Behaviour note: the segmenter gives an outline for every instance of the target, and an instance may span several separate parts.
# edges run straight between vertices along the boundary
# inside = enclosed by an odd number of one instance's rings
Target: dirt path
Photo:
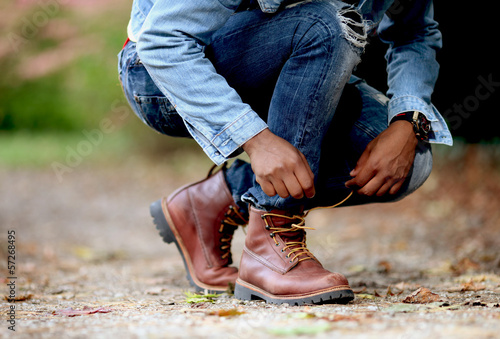
[[[153,165],[138,159],[112,167],[79,167],[59,184],[52,170],[0,170],[0,239],[2,251],[2,277],[7,277],[8,230],[15,231],[15,303],[0,302],[1,316],[0,336],[10,337],[9,323],[11,306],[15,306],[15,337],[54,338],[110,338],[205,337],[224,338],[277,337],[303,335],[329,338],[340,335],[353,338],[495,338],[500,330],[500,279],[498,263],[498,187],[475,186],[479,191],[469,189],[468,182],[462,182],[460,191],[456,191],[453,179],[441,172],[433,175],[423,188],[405,201],[389,205],[377,205],[312,212],[307,224],[318,228],[308,234],[309,247],[328,269],[345,273],[356,292],[356,300],[348,305],[308,306],[300,307],[266,305],[260,302],[240,302],[225,294],[211,302],[187,303],[185,292],[190,290],[180,258],[174,247],[162,243],[148,215],[148,204],[180,185],[199,178],[206,171],[193,166],[185,173],[164,165]],[[402,302],[413,292],[422,286],[437,294],[436,301],[428,304]],[[237,264],[244,236],[240,230],[235,240],[234,255]],[[2,293],[8,297],[10,278],[2,280]],[[68,308],[91,313],[69,317]],[[476,209],[476,200],[485,195],[487,199]],[[462,203],[471,198],[467,207]]]

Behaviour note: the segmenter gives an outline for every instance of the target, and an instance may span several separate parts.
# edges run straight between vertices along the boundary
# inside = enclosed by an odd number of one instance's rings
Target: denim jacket
[[[204,47],[210,43],[213,33],[220,28],[237,9],[243,0],[134,0],[128,30],[128,38],[136,43],[139,57],[155,83],[172,104],[183,119],[190,133],[214,163],[220,164],[239,151],[244,143],[267,127],[266,123],[251,109],[215,70],[210,61],[204,57]],[[401,3],[413,0],[360,0],[358,10],[363,16],[369,30],[376,30],[381,39],[390,44],[386,56],[388,63],[388,121],[402,111],[417,110],[425,114],[431,122],[434,135],[430,142],[452,145],[452,138],[444,120],[430,101],[439,67],[435,59],[435,52],[441,48],[441,35],[433,18],[432,0],[414,1],[404,9]],[[285,0],[258,0],[261,10],[270,13],[276,12]]]

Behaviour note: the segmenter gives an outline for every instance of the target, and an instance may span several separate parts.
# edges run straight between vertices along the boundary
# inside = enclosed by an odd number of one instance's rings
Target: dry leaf
[[[444,300],[437,294],[433,293],[428,289],[424,287],[421,287],[406,297],[403,301],[405,303],[417,303],[422,304],[442,301]]]
[[[457,264],[452,266],[452,271],[459,275],[472,271],[476,271],[480,269],[480,265],[472,260],[468,258],[462,258]]]
[[[68,308],[52,312],[53,315],[61,315],[70,317],[100,313],[108,313],[112,311],[111,309],[103,307],[101,307],[93,309],[89,307],[85,306],[82,310],[75,310],[70,307]]]
[[[5,300],[10,302],[15,301],[15,302],[28,300],[32,298],[33,296],[33,294],[28,294],[24,295],[17,295],[13,298],[11,298],[6,295],[4,297]]]
[[[367,290],[366,286],[364,286],[360,289],[358,290],[354,290],[352,291],[356,294],[361,294]]]
[[[359,294],[355,297],[362,299],[374,299],[377,297],[374,295],[363,293],[361,294]]]
[[[381,273],[389,273],[391,271],[392,267],[392,265],[387,261],[380,261],[378,264],[378,271]]]
[[[245,314],[246,313],[235,308],[231,309],[227,309],[215,310],[208,312],[209,315],[215,315],[221,317],[226,317],[237,316],[243,314]]]
[[[160,295],[165,289],[162,287],[153,287],[147,290],[146,289],[146,294],[153,295]]]
[[[452,292],[462,292],[471,291],[475,292],[486,289],[485,285],[481,284],[478,284],[474,283],[471,279],[471,281],[464,283],[463,283],[458,287],[452,288],[447,291]]]
[[[393,286],[396,288],[402,291],[404,291],[406,288],[408,284],[405,283],[405,282],[401,282]]]
[[[394,296],[394,294],[391,289],[391,286],[388,286],[386,293],[386,297],[389,296]]]
[[[337,314],[333,314],[335,315],[330,315],[326,317],[322,317],[321,319],[324,319],[332,322],[343,321],[360,321],[359,316],[358,317],[345,315]]]

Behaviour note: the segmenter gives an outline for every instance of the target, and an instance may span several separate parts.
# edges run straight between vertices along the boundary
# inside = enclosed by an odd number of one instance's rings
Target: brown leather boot
[[[327,271],[307,248],[305,229],[311,229],[304,226],[304,217],[288,214],[282,211],[265,212],[251,207],[245,246],[241,260],[238,279],[235,288],[235,297],[244,300],[264,300],[269,303],[297,305],[306,304],[346,303],[354,299],[354,295],[345,276]]]
[[[239,211],[230,193],[222,170],[200,181],[180,188],[167,198],[160,199],[152,204],[150,210],[157,228],[164,241],[168,243],[175,243],[183,259],[187,274],[187,278],[198,292],[206,290],[210,293],[221,293],[227,290],[231,283],[233,287],[238,275],[238,269],[230,266],[232,262],[231,251],[231,242],[234,232],[239,225],[246,225],[246,221]]]

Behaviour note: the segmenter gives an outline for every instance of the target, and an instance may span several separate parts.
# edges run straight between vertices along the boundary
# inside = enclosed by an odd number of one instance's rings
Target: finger
[[[302,196],[305,194],[306,197],[311,198],[315,196],[315,192],[314,181],[312,178],[303,175],[297,174],[295,178],[295,179],[300,190]],[[291,190],[290,193],[292,193]]]
[[[345,186],[354,190],[356,190],[360,188],[357,183],[356,178],[354,178],[345,182]]]
[[[385,184],[385,181],[380,179],[377,175],[368,182],[360,188],[357,192],[362,195],[371,196],[372,196],[377,192],[378,192],[381,187]]]
[[[259,184],[266,195],[270,196],[271,197],[276,195],[277,193],[272,183],[271,182],[266,180],[261,182],[258,178],[256,180]]]
[[[367,149],[365,149],[365,150],[360,157],[357,162],[355,167],[350,173],[351,176],[353,177],[357,176],[364,166],[369,157],[370,153],[371,152]]]
[[[357,189],[357,190],[361,189],[371,181],[375,176],[375,172],[365,170],[361,170],[354,178],[346,182],[346,186],[353,189]]]
[[[282,198],[288,198],[290,195],[288,190],[285,184],[280,180],[276,180],[278,181],[273,181],[272,183],[274,187],[275,192]]]
[[[393,185],[390,190],[389,193],[389,194],[393,195],[397,193],[401,188],[404,183],[404,180],[400,180],[400,181]]]
[[[302,160],[302,165],[296,170],[295,175],[297,181],[300,186],[301,192],[306,195],[307,198],[311,198],[315,196],[314,175],[304,155],[300,153]]]
[[[391,181],[392,182],[387,182],[380,187],[378,191],[377,191],[375,195],[380,197],[385,195],[391,188],[393,186],[393,182]]]
[[[295,176],[289,176],[284,182],[284,183],[288,192],[292,197],[296,199],[300,199],[304,197],[304,192],[302,187],[298,180]]]
[[[306,168],[308,172],[308,173],[312,180],[314,180],[314,174],[311,169],[307,160],[303,153],[299,151],[299,153]]]

